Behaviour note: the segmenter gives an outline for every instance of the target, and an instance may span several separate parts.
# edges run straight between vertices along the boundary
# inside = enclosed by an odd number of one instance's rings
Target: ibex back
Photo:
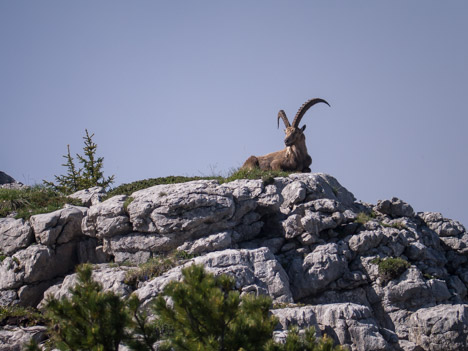
[[[299,124],[302,118],[309,108],[316,104],[321,102],[330,106],[327,101],[319,98],[315,98],[304,103],[298,111],[291,125],[285,113],[282,109],[278,114],[278,128],[280,117],[286,126],[285,133],[286,135],[284,141],[286,148],[282,150],[262,156],[252,156],[247,159],[241,169],[250,169],[259,168],[262,170],[275,170],[303,172],[311,172],[310,166],[313,161],[307,151],[304,132],[306,125],[299,129]]]

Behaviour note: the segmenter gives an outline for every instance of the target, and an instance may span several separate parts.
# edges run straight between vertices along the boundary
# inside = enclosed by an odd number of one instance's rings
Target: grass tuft
[[[173,176],[145,179],[147,180],[141,180],[126,184],[123,184],[109,191],[103,200],[103,201],[117,195],[125,195],[129,196],[136,191],[158,185],[183,183],[196,180],[216,180],[220,184],[234,181],[240,179],[262,179],[264,185],[273,184],[275,177],[286,177],[292,172],[274,171],[263,171],[259,169],[247,170],[240,169],[234,171],[226,177],[216,176],[198,177]],[[162,197],[168,194],[162,191],[159,195]]]
[[[76,199],[72,199],[65,196],[50,188],[40,185],[36,185],[29,188],[23,189],[0,189],[0,217],[5,217],[13,213],[17,213],[15,218],[29,219],[32,215],[51,212],[63,208],[64,204],[82,205],[81,201]]]
[[[159,276],[171,269],[196,256],[183,251],[176,250],[168,255],[163,255],[150,258],[147,262],[141,264],[136,268],[130,270],[126,272],[125,283],[129,285],[134,285],[139,282],[147,281],[151,279]]]

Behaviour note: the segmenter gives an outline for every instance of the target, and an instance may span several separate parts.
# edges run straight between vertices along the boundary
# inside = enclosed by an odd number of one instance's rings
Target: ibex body
[[[280,117],[286,126],[285,133],[286,135],[284,141],[286,148],[282,150],[262,156],[252,156],[248,158],[241,169],[250,169],[259,168],[262,170],[279,170],[286,171],[309,172],[312,159],[307,151],[304,132],[306,125],[299,129],[299,124],[302,118],[308,109],[317,103],[325,103],[330,106],[325,100],[317,98],[308,101],[301,106],[296,115],[291,125],[285,113],[282,109],[278,114],[278,128]]]

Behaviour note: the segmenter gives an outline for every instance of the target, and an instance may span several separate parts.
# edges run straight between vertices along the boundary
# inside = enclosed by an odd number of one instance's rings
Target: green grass
[[[171,269],[183,263],[183,262],[196,256],[188,253],[184,251],[177,251],[177,250],[167,255],[163,255],[150,258],[146,263],[141,264],[136,268],[130,270],[126,272],[125,283],[131,285],[135,285],[139,281],[146,281],[159,276]]]
[[[372,212],[369,214],[368,214],[364,212],[360,212],[357,216],[356,221],[357,223],[364,224],[371,220],[375,219],[376,215]]]
[[[5,217],[14,212],[18,213],[15,218],[29,219],[32,215],[52,212],[62,208],[66,204],[81,205],[81,201],[76,199],[71,199],[49,188],[39,185],[38,185],[25,189],[0,189],[0,217]]]
[[[398,278],[404,272],[410,267],[410,263],[405,260],[401,258],[393,258],[389,257],[384,259],[376,258],[370,262],[378,265],[378,269],[380,277],[385,281],[387,281]]]
[[[156,185],[173,184],[183,183],[196,180],[217,180],[220,184],[229,182],[240,179],[262,179],[264,184],[265,185],[272,184],[275,177],[286,177],[292,172],[274,171],[262,171],[258,168],[253,170],[237,170],[226,177],[216,176],[201,177],[197,176],[193,177],[177,176],[173,176],[145,179],[147,180],[141,180],[126,184],[123,184],[109,191],[103,201],[117,195],[125,195],[130,196],[133,192],[151,187]],[[164,196],[168,194],[162,192],[159,196]]]
[[[45,318],[38,310],[31,307],[13,306],[0,306],[0,326],[9,325],[16,325],[25,327],[28,326],[32,326],[45,323]]]

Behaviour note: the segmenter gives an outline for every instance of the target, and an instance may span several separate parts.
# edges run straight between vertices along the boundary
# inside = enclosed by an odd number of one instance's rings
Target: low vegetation
[[[241,169],[236,171],[235,171],[226,177],[218,176],[211,176],[205,177],[197,176],[193,177],[177,176],[172,176],[146,179],[133,182],[132,183],[124,184],[110,190],[107,194],[104,200],[117,195],[125,195],[130,196],[133,192],[154,186],[159,185],[183,183],[198,180],[216,180],[220,184],[229,182],[240,179],[261,179],[266,186],[273,183],[275,177],[286,177],[292,173],[281,171],[263,171],[259,169],[247,170]]]
[[[30,216],[37,214],[52,212],[61,208],[66,204],[81,205],[81,201],[69,198],[62,194],[50,188],[41,185],[37,185],[32,187],[24,189],[0,189],[0,217],[5,217],[13,213],[16,213],[15,218],[29,219]]]
[[[131,269],[127,271],[125,279],[125,283],[130,285],[134,285],[138,282],[146,281],[161,275],[167,271],[177,266],[183,264],[187,260],[196,256],[183,251],[177,251],[177,250],[167,255],[162,255],[151,258],[145,263],[141,264],[136,268]]]
[[[270,313],[271,301],[269,297],[249,294],[241,296],[232,277],[225,275],[215,276],[209,273],[201,265],[192,265],[182,270],[183,280],[169,283],[154,303],[141,308],[141,303],[135,295],[123,298],[111,292],[104,292],[101,285],[93,280],[91,264],[77,267],[78,284],[70,289],[71,296],[60,299],[50,298],[46,302],[44,313],[50,339],[46,342],[49,349],[72,350],[88,350],[117,351],[122,344],[130,350],[167,351],[189,350],[226,351],[254,350],[263,351],[336,351],[345,350],[340,346],[333,346],[333,342],[329,337],[317,338],[313,327],[300,334],[297,327],[292,326],[284,345],[273,341],[273,331],[279,320]],[[39,351],[39,346],[32,341],[25,349]]]
[[[398,278],[403,273],[410,267],[410,263],[402,258],[393,258],[389,257],[384,259],[376,258],[370,262],[378,265],[378,269],[380,277],[385,281],[389,281]]]
[[[45,323],[45,319],[43,315],[37,310],[31,307],[13,306],[0,306],[0,326],[11,325],[15,325],[24,327],[37,325]]]

